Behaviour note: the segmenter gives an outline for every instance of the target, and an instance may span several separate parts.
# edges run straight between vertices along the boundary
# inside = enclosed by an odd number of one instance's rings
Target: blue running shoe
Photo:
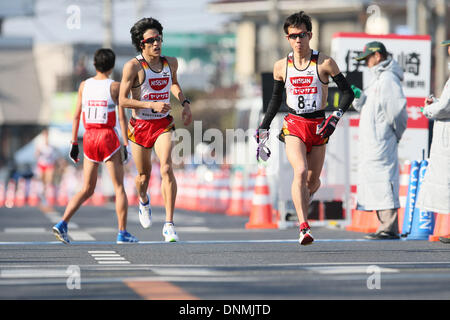
[[[142,227],[147,229],[151,226],[152,222],[151,216],[152,212],[150,204],[150,198],[147,194],[148,201],[147,199],[147,203],[142,203],[139,199],[139,219],[142,226]]]
[[[70,241],[68,235],[68,230],[67,223],[63,221],[61,221],[55,225],[52,229],[53,233],[57,239],[65,244],[70,244]]]
[[[126,231],[124,232],[119,232],[117,236],[117,240],[116,242],[117,244],[132,243],[137,243],[139,240],[135,237]]]

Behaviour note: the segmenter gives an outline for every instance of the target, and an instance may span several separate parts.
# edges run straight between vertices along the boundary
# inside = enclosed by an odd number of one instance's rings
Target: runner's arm
[[[342,74],[339,69],[336,63],[332,58],[325,56],[321,69],[324,70],[327,77],[327,79],[330,75],[337,85],[342,94],[340,101],[339,100],[338,110],[333,111],[317,128],[316,134],[320,135],[324,139],[329,137],[334,131],[336,127],[338,122],[343,115],[345,111],[347,111],[354,99],[354,93],[346,79]]]
[[[72,143],[73,143],[77,142],[79,127],[81,117],[82,107],[82,93],[84,88],[85,82],[86,81],[82,81],[80,84],[79,88],[78,93],[75,110],[73,119],[72,128]]]
[[[124,146],[128,146],[127,131],[127,120],[124,109],[119,107],[118,108],[118,119],[119,123]],[[118,82],[113,82],[111,86],[111,96],[113,100],[117,105],[118,103],[118,98],[120,87],[120,83]]]
[[[340,71],[335,61],[331,58],[327,58],[324,63],[326,70],[336,84],[338,88],[342,93],[340,101],[338,107],[338,109],[342,110],[342,113],[346,112],[351,105],[353,101],[355,96],[353,91],[350,86],[347,80]]]
[[[284,60],[280,60],[274,64],[274,69],[273,73],[274,77],[274,83],[271,100],[268,105],[267,111],[261,124],[258,129],[264,129],[268,130],[272,121],[279,110],[281,106],[282,100],[282,96],[284,88],[285,82],[283,76],[283,70]]]

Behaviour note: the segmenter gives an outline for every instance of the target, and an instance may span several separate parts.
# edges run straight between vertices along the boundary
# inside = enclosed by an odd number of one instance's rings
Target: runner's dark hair
[[[106,72],[114,68],[115,62],[115,54],[112,49],[106,48],[101,48],[96,51],[94,55],[94,63],[95,69],[101,72]]]
[[[130,30],[131,37],[132,43],[138,52],[142,52],[142,48],[141,41],[145,39],[143,39],[143,34],[149,29],[156,29],[162,37],[162,34],[163,28],[159,21],[155,19],[150,17],[151,18],[143,18],[135,23],[131,29]]]
[[[295,13],[286,18],[285,22],[283,27],[285,34],[288,34],[288,28],[291,27],[299,27],[302,25],[300,24],[305,24],[307,31],[310,32],[312,31],[312,26],[311,19],[304,11],[300,11],[300,12]]]

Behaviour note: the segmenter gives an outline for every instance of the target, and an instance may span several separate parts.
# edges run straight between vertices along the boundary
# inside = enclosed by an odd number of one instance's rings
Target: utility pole
[[[135,8],[136,20],[141,20],[139,19],[143,18],[144,8],[144,0],[135,0]]]
[[[103,44],[103,48],[112,48],[113,37],[112,26],[112,0],[103,0],[103,29],[104,35]]]
[[[417,34],[418,28],[418,0],[407,0],[407,24],[412,34]]]
[[[447,24],[446,15],[447,5],[446,0],[437,0],[435,9],[436,15],[435,46],[434,47],[436,60],[435,67],[435,96],[440,96],[446,79],[448,69],[447,66],[447,48],[440,45],[442,41],[447,40]]]
[[[278,6],[278,0],[270,0],[269,3],[270,3],[270,7],[268,13],[268,18],[271,29],[272,30],[273,38],[270,42],[271,42],[271,44],[276,48],[272,49],[272,45],[270,47],[273,53],[274,58],[272,62],[274,62],[278,59],[280,58],[281,54],[279,30],[280,18],[280,14]]]

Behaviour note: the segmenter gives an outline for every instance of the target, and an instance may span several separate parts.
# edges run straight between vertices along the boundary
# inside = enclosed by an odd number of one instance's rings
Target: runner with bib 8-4
[[[299,244],[304,245],[311,244],[313,239],[307,219],[308,208],[314,194],[319,188],[321,183],[319,179],[324,161],[326,145],[340,118],[352,103],[354,95],[352,90],[333,59],[320,52],[310,48],[309,43],[313,35],[312,30],[311,18],[302,11],[288,17],[284,24],[284,30],[292,51],[287,56],[274,64],[274,86],[271,100],[264,118],[255,136],[259,144],[262,137],[268,138],[270,125],[281,105],[283,90],[286,94],[286,103],[289,109],[289,113],[285,118],[279,139],[285,143],[286,154],[294,172],[294,177],[291,188],[292,199],[294,203],[300,227]],[[337,110],[326,118],[324,110],[327,102],[329,76],[333,79],[342,93],[342,97]],[[270,155],[270,151],[260,147],[257,150],[257,158],[260,152],[264,152]]]

